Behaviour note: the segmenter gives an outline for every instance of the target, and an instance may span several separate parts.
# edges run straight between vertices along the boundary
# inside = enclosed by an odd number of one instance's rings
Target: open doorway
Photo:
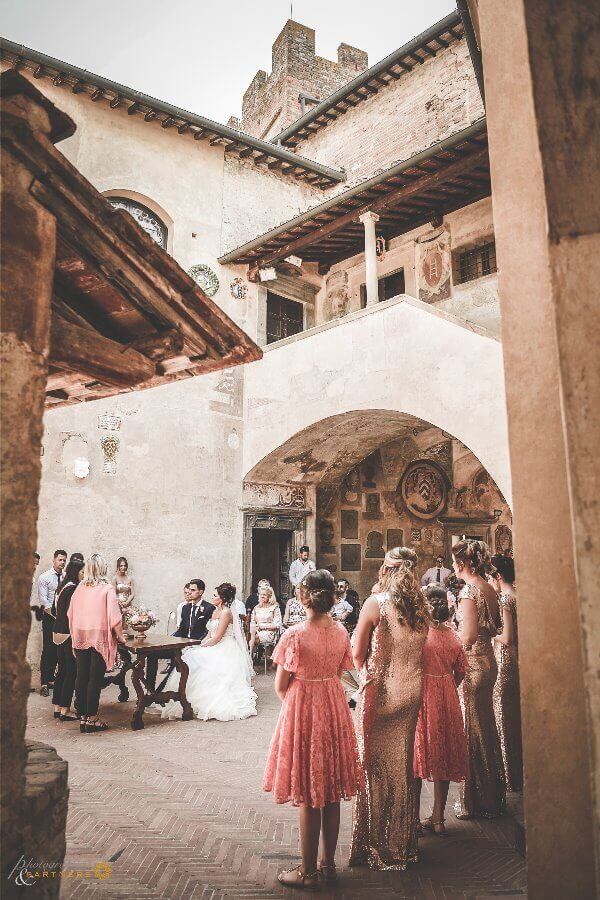
[[[291,563],[292,543],[292,531],[268,528],[252,528],[252,535],[251,580],[254,585],[261,579],[266,578],[273,587],[278,600],[286,602],[290,595],[289,568]]]

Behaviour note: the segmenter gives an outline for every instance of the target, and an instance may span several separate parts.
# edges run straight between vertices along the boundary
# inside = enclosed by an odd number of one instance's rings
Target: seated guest
[[[184,602],[181,606],[178,627],[171,635],[175,637],[187,638],[202,640],[207,634],[207,626],[215,608],[213,604],[202,600],[205,590],[205,582],[200,579],[193,579],[184,586]],[[171,657],[154,654],[147,660],[146,671],[148,684],[154,685],[156,679],[158,660]],[[168,665],[160,672],[164,675],[169,675],[175,667],[174,662],[170,661]]]
[[[189,602],[183,606],[180,622],[173,636],[191,638],[201,640],[207,635],[207,625],[214,611],[215,607],[210,603],[202,600],[205,589],[205,583],[200,579],[193,579],[189,582],[188,589]]]
[[[353,613],[353,606],[347,599],[347,594],[346,581],[343,578],[336,583],[336,592],[335,601],[330,613],[333,618],[345,625],[351,613]]]
[[[55,598],[56,615],[53,636],[57,651],[58,663],[52,698],[54,706],[54,718],[64,721],[76,721],[76,717],[69,712],[74,693],[77,668],[69,629],[68,612],[73,594],[83,576],[84,561],[72,556],[66,568],[61,587]]]
[[[305,608],[301,601],[301,592],[300,587],[298,584],[295,589],[295,596],[291,598],[287,601],[283,618],[283,624],[284,628],[290,627],[306,620],[307,616]]]
[[[122,617],[115,589],[107,580],[107,562],[98,554],[92,554],[84,566],[83,578],[73,593],[67,615],[77,666],[75,691],[81,731],[91,733],[106,730],[109,726],[97,717],[101,690],[105,672],[114,666],[118,640],[123,640]]]
[[[438,556],[435,561],[435,565],[428,569],[421,578],[421,586],[426,587],[431,583],[437,583],[444,584],[447,578],[452,575],[451,570],[444,566],[444,560],[442,556]]]
[[[250,653],[260,647],[266,653],[269,660],[272,651],[279,638],[282,627],[282,618],[281,611],[272,588],[269,583],[261,582],[258,589],[259,603],[254,609],[251,616],[250,631],[251,638],[250,643]]]
[[[246,632],[246,607],[243,601],[236,597],[234,592],[234,595],[230,608],[232,615],[236,614],[239,616],[242,632],[244,635]],[[233,589],[235,593],[236,588],[232,585]]]
[[[251,591],[245,602],[246,613],[245,620],[245,632],[247,641],[250,642],[250,623],[252,611],[258,604],[258,591],[256,582],[252,582]]]
[[[449,623],[458,630],[458,624],[457,617],[459,602],[459,596],[460,592],[465,586],[464,580],[459,578],[455,575],[451,575],[446,581],[445,585],[448,604],[450,611],[450,616]]]

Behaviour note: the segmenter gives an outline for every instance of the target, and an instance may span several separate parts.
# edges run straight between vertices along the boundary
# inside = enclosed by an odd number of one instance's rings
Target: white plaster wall
[[[265,348],[264,359],[246,366],[245,395],[245,429],[243,465],[246,474],[265,456],[301,430],[325,418],[354,410],[387,409],[414,415],[456,437],[470,449],[490,473],[509,503],[511,498],[502,352],[499,341],[411,297],[379,303],[375,309],[356,312],[337,322],[316,327],[309,332]]]
[[[38,548],[42,558],[40,572],[49,566],[55,546],[85,553],[100,552],[108,559],[112,573],[118,555],[127,556],[136,585],[137,599],[158,610],[162,620],[159,630],[165,632],[168,614],[181,599],[182,585],[192,577],[202,577],[211,589],[225,579],[241,585],[241,519],[239,511],[242,476],[242,417],[214,411],[210,404],[224,397],[215,390],[224,373],[216,373],[143,391],[50,411],[45,415]],[[103,473],[103,463],[98,416],[107,411],[121,418],[116,476]],[[91,474],[81,481],[74,476],[62,444],[74,432],[86,442]],[[238,406],[241,413],[241,383],[237,389]]]
[[[226,155],[223,200],[223,212],[221,245],[223,254],[262,234],[323,201],[326,195],[320,190],[303,181],[280,177],[267,170],[255,166],[236,157]]]

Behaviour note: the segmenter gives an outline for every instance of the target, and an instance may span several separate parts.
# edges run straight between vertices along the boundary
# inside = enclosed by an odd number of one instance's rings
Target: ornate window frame
[[[173,251],[173,235],[174,225],[173,220],[165,210],[151,198],[132,190],[115,188],[103,191],[103,195],[110,201],[122,201],[124,205],[131,204],[139,208],[144,211],[157,221],[164,230],[165,237],[164,242],[159,244],[172,255]]]

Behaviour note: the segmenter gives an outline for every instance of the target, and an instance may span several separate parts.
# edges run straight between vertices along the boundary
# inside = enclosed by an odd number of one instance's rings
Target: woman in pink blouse
[[[74,591],[68,613],[69,624],[77,665],[77,673],[75,689],[81,732],[93,733],[106,730],[109,726],[97,718],[102,683],[106,671],[114,666],[118,639],[123,640],[122,615],[115,589],[107,580],[107,562],[98,554],[92,554],[84,566],[83,579]]]

